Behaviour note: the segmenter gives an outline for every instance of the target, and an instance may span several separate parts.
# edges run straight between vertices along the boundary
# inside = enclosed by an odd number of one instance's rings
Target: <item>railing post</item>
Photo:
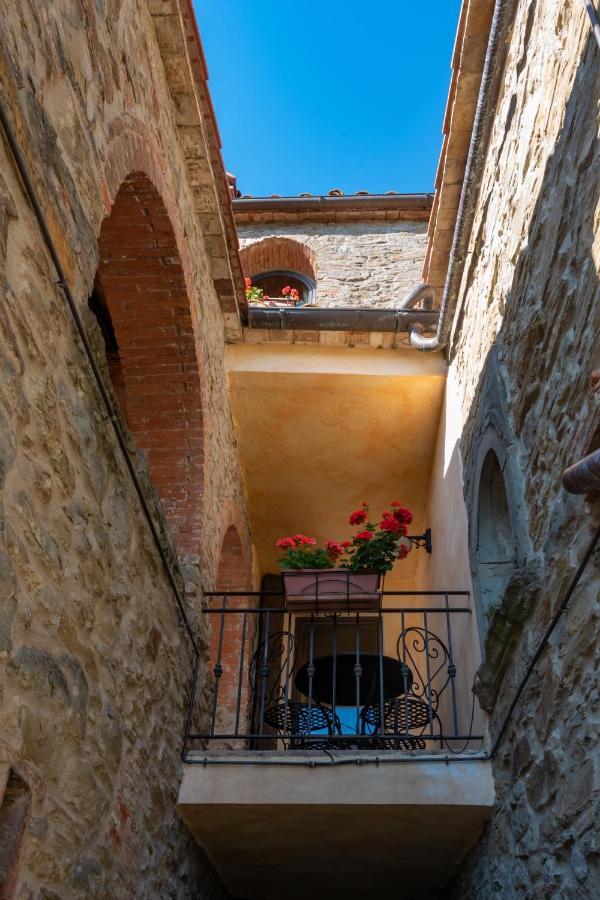
[[[425,653],[426,659],[427,691],[427,695],[429,722],[429,731],[431,736],[433,737],[433,720],[432,697],[431,670],[430,662],[429,643],[428,614],[424,612]]]
[[[405,614],[403,611],[401,614],[402,655],[404,690],[403,695],[404,717],[404,722],[405,724],[404,731],[408,733],[408,719],[409,715],[408,702],[408,675],[410,670],[406,662],[406,629]],[[398,730],[398,720],[396,715],[395,727],[396,725],[396,733]],[[399,744],[397,741],[396,748],[398,749]]]
[[[263,734],[265,703],[266,685],[269,672],[269,651],[270,629],[270,610],[267,610],[266,615],[263,659],[258,672],[261,684],[260,691],[259,718],[259,727],[258,732],[261,738]]]
[[[380,727],[382,736],[385,735],[385,720],[384,697],[383,653],[383,624],[382,611],[380,607],[378,617],[378,645],[379,667],[379,690],[380,712]]]
[[[285,670],[284,699],[284,720],[286,730],[288,726],[289,698],[290,661],[292,643],[291,624],[291,611],[288,610],[287,615],[287,644]]]
[[[223,595],[223,604],[221,614],[220,630],[217,656],[217,660],[214,669],[215,685],[214,683],[211,723],[211,736],[214,736],[218,697],[219,685],[220,680],[223,670],[221,663],[223,643],[224,633],[225,613],[228,599],[227,595]]]
[[[448,666],[448,674],[450,679],[452,700],[452,704],[454,731],[455,736],[459,734],[456,698],[456,688],[455,683],[456,669],[453,658],[451,626],[449,599],[447,591],[444,596],[446,613],[449,663]]]
[[[360,613],[356,612],[355,637],[355,664],[353,670],[355,682],[356,716],[356,730],[357,736],[360,732],[360,696],[362,669],[360,661]]]
[[[314,659],[314,614],[311,613],[310,619],[309,640],[309,662],[307,670],[309,694],[308,695],[308,717],[309,723],[312,719],[313,693],[313,680],[315,672]]]
[[[195,654],[195,661],[192,680],[190,697],[186,722],[182,755],[183,762],[187,762],[187,751],[194,706],[200,657],[197,651]]]
[[[243,616],[240,659],[238,673],[238,685],[236,710],[235,731],[236,737],[239,733],[240,710],[242,697],[243,671],[245,652],[246,635],[247,625],[247,611],[244,609]]]
[[[332,674],[332,717],[333,727],[335,730],[336,710],[337,673],[337,614],[333,612],[332,648],[333,671]]]

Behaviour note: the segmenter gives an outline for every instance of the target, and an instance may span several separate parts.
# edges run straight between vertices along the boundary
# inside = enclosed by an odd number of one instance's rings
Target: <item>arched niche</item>
[[[248,590],[248,575],[246,558],[242,548],[242,544],[236,525],[230,525],[226,531],[222,541],[217,574],[215,590],[225,592],[234,591]]]
[[[151,477],[159,495],[175,547],[179,555],[197,554],[200,539],[204,465],[203,426],[200,381],[190,305],[181,261],[172,224],[161,196],[146,174],[136,171],[125,179],[118,191],[110,214],[103,222],[99,239],[99,263],[90,305],[102,330],[112,384],[126,422],[139,447],[146,452]]]
[[[476,517],[476,535],[475,556],[480,606],[485,618],[489,618],[490,613],[497,606],[514,571],[517,561],[517,551],[514,526],[512,521],[510,504],[505,481],[505,477],[496,452],[490,447],[484,458],[479,477]]]

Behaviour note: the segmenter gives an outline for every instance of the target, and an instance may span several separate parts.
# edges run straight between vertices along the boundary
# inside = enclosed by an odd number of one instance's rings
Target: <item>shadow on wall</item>
[[[479,696],[485,709],[492,709],[529,614],[539,600],[540,606],[535,629],[537,641],[562,596],[565,581],[572,573],[571,550],[588,539],[580,501],[569,497],[560,486],[563,469],[587,453],[598,424],[598,410],[590,403],[588,384],[600,331],[599,248],[595,242],[595,221],[600,195],[600,157],[597,123],[600,83],[596,75],[598,49],[590,32],[565,110],[562,129],[547,163],[523,249],[515,265],[511,286],[499,303],[503,321],[483,366],[461,444],[466,500],[469,511],[471,561],[484,640],[484,662],[480,670]],[[516,536],[515,564],[485,617],[485,595],[490,586],[485,569],[491,563],[480,541],[483,509],[477,485],[488,475],[489,430],[500,462],[500,473],[504,479],[510,522],[504,514],[487,535],[496,550],[511,529]],[[486,232],[480,228],[470,266],[474,272]],[[533,651],[523,651],[523,665],[511,668],[511,681],[515,681]],[[459,350],[467,359],[473,348],[466,346]],[[497,381],[501,398],[490,385]]]

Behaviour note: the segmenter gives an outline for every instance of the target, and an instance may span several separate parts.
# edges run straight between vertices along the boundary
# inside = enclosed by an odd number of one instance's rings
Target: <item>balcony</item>
[[[361,602],[318,603],[303,609],[292,608],[282,594],[209,594],[212,641],[208,667],[196,665],[185,736],[184,775],[178,806],[179,813],[213,860],[233,896],[251,898],[327,896],[337,897],[398,896],[398,871],[411,897],[434,897],[477,836],[493,807],[493,790],[482,730],[475,728],[471,664],[464,654],[471,634],[471,606],[467,592],[416,592],[382,591],[375,609],[360,609]],[[211,672],[209,681],[201,682],[199,670]]]

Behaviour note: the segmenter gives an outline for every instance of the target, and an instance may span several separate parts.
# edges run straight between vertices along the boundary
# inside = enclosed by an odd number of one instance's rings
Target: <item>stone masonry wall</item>
[[[23,843],[15,895],[20,900],[88,898],[223,898],[225,894],[214,872],[174,812],[181,771],[181,744],[192,661],[191,651],[153,541],[31,211],[5,146],[0,146],[0,709],[0,802],[11,769],[32,786],[32,806]],[[143,172],[156,189],[168,213],[184,275],[198,363],[204,434],[203,532],[195,553],[183,559],[206,585],[214,585],[226,516],[233,510],[248,560],[249,537],[223,364],[223,321],[174,123],[178,111],[173,107],[149,9],[160,12],[158,0],[19,2],[0,1],[0,94],[25,156],[72,291],[97,354],[103,353],[99,330],[87,306],[99,260],[98,236],[121,185],[130,173]],[[196,621],[201,647],[209,643],[197,595],[187,595],[191,622]],[[164,518],[148,484],[146,488],[165,545],[174,558]],[[148,482],[145,460],[131,442],[131,455],[142,479]]]
[[[472,438],[483,415],[483,386],[489,366],[497,365],[508,410],[500,435],[523,477],[513,488],[522,493],[527,574],[516,597],[517,607],[504,624],[512,644],[510,661],[491,712],[490,730],[494,738],[536,647],[561,600],[600,519],[600,510],[591,498],[569,497],[561,487],[562,469],[587,454],[600,420],[600,398],[589,389],[590,374],[599,364],[600,296],[598,274],[600,261],[598,104],[600,96],[598,73],[600,54],[582,5],[572,0],[518,0],[509,6],[508,50],[477,208],[459,302],[459,324],[452,353],[464,419],[462,448],[464,471],[469,472],[476,449]],[[600,562],[596,552],[522,696],[493,762],[498,802],[493,820],[444,895],[462,900],[513,900],[517,898],[594,898],[600,895],[599,793],[600,767],[597,741]],[[533,603],[524,623],[518,605],[526,602],[525,584]]]
[[[302,223],[238,224],[241,251],[250,244],[268,237],[283,237],[295,240],[309,248],[316,262],[316,305],[326,307],[395,307],[401,299],[421,281],[421,272],[426,247],[427,221],[399,221],[395,222]],[[246,275],[258,274],[246,271]]]

